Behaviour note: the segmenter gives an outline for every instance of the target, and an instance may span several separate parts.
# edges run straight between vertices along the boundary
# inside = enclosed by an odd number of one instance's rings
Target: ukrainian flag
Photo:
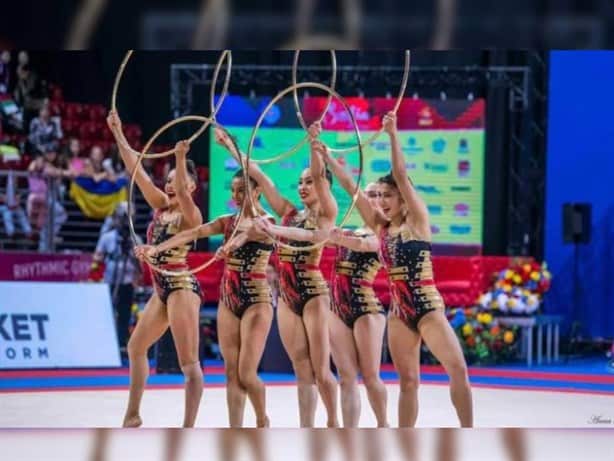
[[[77,177],[71,184],[69,194],[72,199],[79,207],[85,216],[95,219],[103,219],[113,213],[118,203],[127,200],[127,178],[121,178],[114,182],[103,180],[99,182],[95,182],[92,178],[86,177]]]

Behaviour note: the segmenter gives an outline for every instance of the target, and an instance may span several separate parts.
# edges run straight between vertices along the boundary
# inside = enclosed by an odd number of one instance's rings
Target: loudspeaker
[[[567,203],[563,205],[563,237],[564,243],[589,243],[591,239],[591,223],[592,205],[588,203]]]

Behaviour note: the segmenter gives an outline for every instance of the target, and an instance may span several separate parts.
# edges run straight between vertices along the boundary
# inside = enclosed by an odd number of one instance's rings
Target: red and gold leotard
[[[169,214],[166,209],[159,209],[154,212],[153,218],[148,228],[147,233],[147,242],[151,245],[158,245],[180,232],[182,218],[181,213]],[[173,291],[185,289],[194,292],[202,299],[202,295],[200,286],[196,278],[192,275],[185,275],[171,276],[159,273],[152,269],[152,278],[154,282],[154,287],[161,301],[166,304],[168,297]],[[157,254],[153,261],[158,266],[167,270],[184,270],[188,269],[187,260],[187,255],[190,248],[190,243]]]
[[[332,310],[351,328],[360,316],[373,313],[384,313],[384,309],[374,290],[373,283],[378,272],[382,266],[376,252],[358,252],[342,246],[337,246],[334,277],[332,287]],[[373,234],[363,229],[359,229],[355,231],[344,230],[344,235],[354,237],[367,238]]]
[[[399,317],[413,330],[417,330],[419,322],[424,315],[437,309],[444,309],[443,300],[435,285],[431,256],[431,243],[426,241],[412,239],[409,231],[403,228],[399,233],[391,234],[388,225],[382,229],[380,237],[380,248],[382,259],[387,268],[392,297],[390,314]]]
[[[278,253],[281,294],[283,300],[296,314],[301,316],[306,303],[311,299],[317,296],[329,294],[328,287],[319,266],[323,248],[319,248],[311,250],[299,251],[279,247]],[[294,210],[282,218],[282,225],[289,227],[295,227],[310,230],[317,229],[316,222],[307,211]],[[297,241],[289,240],[288,244],[298,247],[311,245],[310,242]]]
[[[237,317],[241,318],[248,308],[252,305],[260,303],[272,303],[271,290],[266,278],[266,270],[273,248],[273,243],[249,241],[233,251],[226,260],[221,285],[221,300]],[[238,214],[221,217],[224,228],[225,243],[232,234],[238,220]],[[240,227],[236,235],[244,231]]]

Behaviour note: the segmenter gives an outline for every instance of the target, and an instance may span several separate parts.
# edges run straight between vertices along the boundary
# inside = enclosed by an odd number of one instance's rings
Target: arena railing
[[[5,250],[38,251],[41,247],[46,252],[68,252],[72,251],[85,252],[94,252],[104,220],[87,218],[68,194],[69,184],[58,179],[45,177],[48,191],[45,204],[46,220],[44,226],[48,229],[54,229],[56,217],[51,211],[57,200],[66,212],[67,218],[56,236],[51,232],[42,232],[30,222],[35,235],[39,234],[39,239],[26,239],[23,230],[13,216],[15,231],[13,238],[8,238],[3,217],[0,213],[0,249]],[[29,220],[27,212],[27,203],[30,192],[28,185],[29,172],[10,170],[0,170],[0,196],[4,196],[5,200],[0,203],[0,208],[6,205],[6,198],[14,197],[18,198],[17,205],[22,208]],[[135,213],[134,222],[137,233],[143,238],[150,218],[150,210],[139,191],[135,191]],[[42,236],[45,240],[44,244],[39,246],[39,240]]]

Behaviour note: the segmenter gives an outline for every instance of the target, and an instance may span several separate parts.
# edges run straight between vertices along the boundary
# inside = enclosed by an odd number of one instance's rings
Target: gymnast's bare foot
[[[142,421],[141,417],[137,414],[138,415],[126,415],[123,422],[123,427],[126,428],[137,428],[141,426],[143,422]]]
[[[336,420],[328,420],[327,423],[327,428],[338,428],[340,427],[338,421]]]
[[[265,416],[263,420],[258,420],[257,423],[257,428],[269,428],[270,426],[270,421],[268,417],[269,416]]]

